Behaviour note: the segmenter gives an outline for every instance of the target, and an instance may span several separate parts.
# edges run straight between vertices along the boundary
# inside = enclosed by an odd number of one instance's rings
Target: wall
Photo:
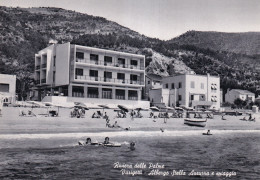
[[[65,85],[69,84],[69,71],[70,63],[69,65],[70,49],[70,43],[65,43],[67,44],[61,44],[57,45],[56,50],[56,72],[55,85],[57,86],[61,85]]]
[[[159,89],[151,89],[149,92],[150,102],[153,103],[161,103],[162,99],[162,89],[161,88]]]
[[[13,103],[16,101],[16,76],[14,75],[0,74],[0,83],[3,84],[9,84],[9,92],[0,92],[1,99],[2,98],[8,98],[8,102]]]
[[[88,104],[97,105],[95,106],[102,105],[116,105],[114,106],[121,105],[126,105],[127,107],[131,107],[135,108],[140,107],[145,108],[149,108],[150,106],[150,102],[148,101],[138,101],[124,100],[120,100],[102,99],[103,100],[96,98],[80,98],[74,97],[56,96],[47,96],[41,101],[44,102],[52,102],[58,104],[65,104],[73,102],[80,102]]]

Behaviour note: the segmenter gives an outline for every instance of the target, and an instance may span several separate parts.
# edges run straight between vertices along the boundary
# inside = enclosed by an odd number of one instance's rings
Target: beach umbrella
[[[103,108],[104,109],[109,109],[111,108],[107,105],[97,105]]]
[[[89,108],[85,105],[75,105],[74,108],[85,109],[85,110],[89,110]]]
[[[179,107],[175,107],[175,110],[183,111],[183,108]]]
[[[154,106],[149,108],[153,111],[160,111],[157,107]]]
[[[40,107],[44,106],[44,104],[40,102],[34,101],[25,101],[28,103],[36,106],[40,106]]]
[[[122,105],[118,105],[118,109],[119,107],[122,111],[129,112],[128,108]]]
[[[140,107],[133,109],[138,111],[145,110],[143,108]]]

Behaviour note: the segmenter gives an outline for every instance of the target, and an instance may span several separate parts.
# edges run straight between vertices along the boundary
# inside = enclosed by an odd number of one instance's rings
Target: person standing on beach
[[[134,110],[132,110],[130,114],[132,122],[134,119]]]
[[[164,115],[164,123],[167,123],[167,119],[169,118],[167,110]]]

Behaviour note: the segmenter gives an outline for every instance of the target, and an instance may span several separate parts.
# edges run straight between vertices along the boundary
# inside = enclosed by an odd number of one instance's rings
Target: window
[[[94,77],[98,77],[98,71],[96,70],[90,70],[89,72],[89,76]]]
[[[104,56],[104,59],[105,63],[112,63],[112,57],[108,56]]]
[[[217,96],[211,96],[211,101],[213,102],[217,102]]]
[[[9,84],[0,83],[0,92],[9,92]]]
[[[215,84],[211,84],[211,89],[213,90],[217,90],[217,85]]]
[[[84,59],[84,53],[82,52],[76,52],[76,58],[80,59]]]
[[[138,100],[138,92],[133,90],[129,90],[128,93],[128,99],[131,100]]]
[[[137,66],[138,65],[138,61],[136,60],[131,60],[131,62],[130,62],[132,66]]]
[[[201,83],[201,89],[204,89],[204,83]]]
[[[179,88],[182,88],[182,84],[183,83],[179,82]]]
[[[116,99],[123,99],[124,101],[125,97],[125,90],[117,89],[116,90]]]
[[[53,83],[55,83],[55,79],[56,73],[57,72],[53,71]]]
[[[138,76],[133,74],[130,74],[130,80],[133,81],[137,81]]]
[[[110,72],[104,71],[104,78],[108,78],[112,79],[112,72]]]
[[[53,59],[53,65],[55,68],[56,64],[56,56],[54,56]]]
[[[195,84],[194,81],[191,81],[190,87],[193,88],[195,88]]]
[[[125,59],[123,58],[118,58],[118,64],[123,64],[124,66],[125,62]]]
[[[88,87],[87,94],[88,98],[98,98],[99,96],[99,89],[97,88],[92,87]]]
[[[182,96],[180,95],[178,95],[178,100],[181,101],[182,100]]]
[[[165,84],[165,88],[169,89],[168,88],[168,84]]]
[[[148,79],[147,83],[150,84],[150,81]]]
[[[205,101],[205,96],[204,95],[200,95],[199,98],[200,101]]]
[[[175,86],[173,82],[171,85],[171,89],[175,89],[175,87],[173,86]]]
[[[119,79],[124,80],[125,78],[125,74],[123,73],[117,73],[117,79]]]
[[[194,95],[191,95],[191,100],[194,100]]]
[[[94,54],[90,54],[90,60],[93,60],[98,61],[98,55]]]
[[[76,68],[76,75],[81,76],[83,76],[83,69]]]

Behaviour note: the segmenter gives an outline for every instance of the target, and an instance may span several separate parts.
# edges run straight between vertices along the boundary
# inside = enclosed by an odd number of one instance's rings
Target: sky
[[[205,31],[237,32],[260,31],[260,0],[0,0],[0,6],[17,7],[58,7],[96,16],[100,16],[112,21],[114,21],[122,25],[147,36],[167,40],[180,35],[190,30]]]

